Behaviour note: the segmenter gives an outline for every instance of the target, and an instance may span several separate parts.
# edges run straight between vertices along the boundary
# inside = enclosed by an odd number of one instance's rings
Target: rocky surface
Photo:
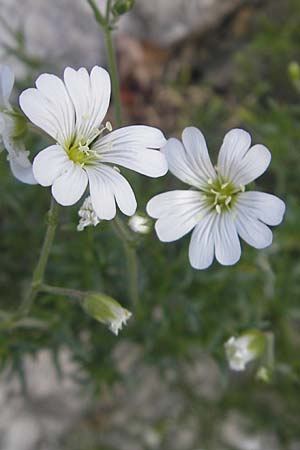
[[[142,361],[142,352],[139,346],[126,340],[119,343],[114,354],[115,365],[123,378],[112,387],[103,391],[100,398],[89,398],[87,386],[85,391],[76,382],[73,376],[78,375],[78,367],[71,361],[67,351],[61,351],[60,358],[62,372],[59,376],[47,351],[41,351],[36,359],[26,359],[27,385],[26,393],[22,393],[19,381],[6,375],[0,380],[0,450],[86,450],[90,448],[120,450],[205,450],[207,445],[203,443],[203,436],[207,436],[208,428],[213,435],[210,448],[221,450],[300,450],[300,442],[294,442],[283,449],[279,444],[275,433],[271,429],[257,430],[254,423],[240,412],[232,410],[228,412],[221,421],[205,424],[202,420],[201,408],[207,404],[213,405],[222,395],[222,377],[215,362],[205,354],[195,351],[190,363],[179,364],[176,368],[162,371],[157,368]]]
[[[0,0],[0,6],[1,16],[14,31],[24,31],[26,46],[25,54],[21,55],[24,60],[40,63],[45,66],[55,67],[61,71],[67,64],[77,67],[83,65],[89,67],[97,63],[105,64],[105,50],[102,36],[91,12],[90,8],[85,0],[54,0],[50,1],[30,0]],[[246,0],[183,0],[137,0],[133,11],[121,19],[118,33],[134,36],[148,41],[158,46],[169,46],[194,33],[202,33],[219,25],[224,18]],[[3,23],[0,29],[0,63],[9,62],[15,67],[19,76],[26,75],[26,65],[20,63],[20,57],[12,56],[11,51],[7,52],[7,47],[15,48],[14,36]],[[104,7],[105,0],[98,0],[99,7]]]

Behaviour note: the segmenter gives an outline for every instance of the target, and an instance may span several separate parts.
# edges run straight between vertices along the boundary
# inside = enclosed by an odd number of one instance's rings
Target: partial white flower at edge
[[[14,73],[7,65],[0,69],[0,135],[2,138],[4,148],[8,151],[8,159],[12,173],[18,180],[28,184],[36,184],[32,170],[32,166],[28,158],[29,152],[26,150],[23,142],[18,134],[19,131],[20,121],[16,112],[11,105],[9,100],[14,84]]]
[[[79,223],[77,227],[77,231],[83,231],[85,227],[90,226],[97,226],[100,222],[100,221],[95,212],[92,205],[90,196],[88,196],[84,201],[78,212],[80,219]]]
[[[155,128],[139,125],[120,128],[103,136],[104,132],[111,131],[110,124],[102,125],[109,106],[111,90],[109,73],[96,65],[89,74],[84,67],[77,70],[67,67],[64,72],[64,81],[52,74],[41,74],[36,81],[36,88],[27,89],[20,95],[20,106],[29,119],[53,138],[55,143],[42,151],[34,158],[33,169],[37,182],[43,186],[52,186],[52,194],[58,203],[64,206],[72,205],[80,199],[89,185],[92,206],[99,219],[112,220],[116,214],[116,204],[125,215],[132,216],[136,210],[136,200],[132,189],[127,181],[113,165],[119,165],[151,177],[158,177],[167,173],[167,163],[165,157],[159,150],[167,141],[161,131]]]
[[[151,228],[150,223],[150,219],[140,214],[135,214],[129,219],[128,224],[132,231],[139,234],[147,234],[150,232]]]
[[[216,168],[212,165],[204,137],[199,129],[189,126],[183,131],[182,142],[173,138],[169,139],[163,151],[167,159],[170,171],[178,178],[193,187],[188,190],[177,190],[157,195],[148,202],[147,211],[150,216],[157,219],[155,227],[159,239],[164,242],[176,241],[194,229],[189,248],[189,260],[194,269],[206,269],[212,264],[214,257],[223,265],[233,265],[240,259],[241,251],[239,236],[250,245],[258,249],[268,247],[272,242],[273,235],[268,225],[274,226],[281,223],[285,210],[285,203],[274,195],[255,191],[245,191],[245,186],[263,174],[270,163],[271,155],[268,149],[262,145],[251,146],[250,134],[240,129],[233,129],[226,134],[220,150]]]

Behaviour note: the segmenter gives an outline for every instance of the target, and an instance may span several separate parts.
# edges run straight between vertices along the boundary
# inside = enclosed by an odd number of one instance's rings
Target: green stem
[[[120,127],[122,124],[122,112],[121,105],[120,86],[117,67],[116,57],[113,45],[112,37],[111,33],[111,29],[109,25],[106,25],[103,29],[106,43],[108,62],[109,71],[111,76],[112,89],[114,104],[115,118],[117,127]]]
[[[105,18],[94,1],[96,0],[87,0],[88,3],[93,11],[95,19],[101,27],[104,33],[106,43],[108,64],[110,74],[111,78],[113,99],[114,101],[115,114],[116,124],[119,128],[122,124],[122,114],[121,107],[120,88],[119,81],[116,58],[112,40],[111,31],[111,26],[109,22],[110,0],[107,0],[106,16]]]
[[[38,262],[34,270],[32,280],[29,288],[25,296],[23,301],[20,305],[16,313],[16,317],[19,318],[27,315],[40,289],[44,276],[49,257],[50,252],[52,247],[54,237],[57,225],[58,211],[58,205],[52,197],[47,219],[48,223],[47,229]]]
[[[124,248],[127,260],[128,280],[128,289],[130,298],[134,309],[137,314],[139,303],[138,275],[138,265],[136,252],[135,245],[135,240],[129,235],[128,231],[121,220],[117,216],[112,223],[115,231],[118,235],[122,241]]]
[[[122,126],[122,113],[121,104],[120,85],[119,81],[116,57],[111,33],[112,31],[112,27],[109,21],[110,13],[111,0],[107,0],[106,7],[106,14],[105,18],[95,3],[95,0],[87,0],[93,11],[96,20],[102,29],[104,33],[106,43],[108,64],[111,79],[114,104],[115,119],[117,127]],[[134,241],[131,237],[125,225],[120,219],[116,218],[113,222],[113,226],[121,239],[123,244],[127,260],[128,272],[128,286],[129,294],[133,307],[137,309],[139,302],[138,275],[138,264]]]
[[[87,295],[87,292],[80,291],[75,289],[64,288],[56,286],[46,285],[48,284],[42,284],[40,287],[40,292],[51,293],[49,294],[57,295],[66,296],[74,299],[81,300]]]

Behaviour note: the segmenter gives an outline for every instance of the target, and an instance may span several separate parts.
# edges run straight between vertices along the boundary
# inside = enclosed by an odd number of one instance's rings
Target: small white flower
[[[250,331],[244,334],[237,338],[232,336],[225,344],[225,349],[226,355],[229,365],[231,369],[237,371],[241,371],[245,370],[247,364],[251,361],[258,358],[263,352],[265,348],[266,342],[263,333],[256,331]]]
[[[112,130],[110,124],[101,126],[109,105],[111,89],[109,73],[96,65],[89,74],[85,68],[81,68],[77,71],[69,67],[64,70],[64,82],[54,75],[42,74],[36,81],[36,88],[28,89],[20,95],[20,104],[23,111],[34,124],[44,130],[55,140],[55,144],[40,152],[34,160],[33,169],[37,182],[44,186],[52,186],[52,194],[58,203],[65,206],[74,204],[81,198],[88,184],[93,207],[99,219],[112,220],[116,213],[116,203],[122,212],[130,217],[136,211],[136,200],[131,187],[125,178],[112,166],[119,165],[151,177],[158,177],[167,173],[167,164],[164,156],[159,150],[165,143],[165,139],[161,131],[155,128],[140,125],[121,128],[102,136],[103,132]]]
[[[78,212],[80,219],[79,223],[77,227],[77,231],[83,231],[85,227],[90,226],[97,226],[100,222],[100,221],[95,212],[92,205],[90,196],[88,196],[84,201]]]
[[[126,309],[121,306],[117,301],[110,297],[104,294],[98,293],[90,293],[83,301],[82,305],[86,312],[95,319],[104,324],[108,326],[111,331],[117,336],[123,325],[125,325],[132,315],[132,313]]]
[[[149,233],[151,229],[148,218],[143,216],[139,214],[135,214],[129,219],[128,223],[130,228],[136,233],[143,234],[147,234]]]
[[[223,265],[233,265],[240,259],[241,251],[239,236],[250,245],[258,249],[268,247],[272,242],[272,232],[267,225],[277,225],[282,221],[285,210],[285,203],[275,196],[270,194],[254,191],[245,192],[245,186],[260,176],[267,168],[271,159],[270,151],[263,145],[255,145],[251,148],[251,137],[246,131],[234,129],[227,133],[220,150],[216,168],[211,164],[204,136],[196,127],[188,127],[182,133],[182,143],[175,138],[169,139],[163,150],[166,156],[170,171],[181,180],[194,188],[189,190],[177,190],[157,195],[148,202],[147,211],[150,216],[157,219],[155,229],[160,240],[166,242],[175,241],[194,229],[189,248],[189,260],[194,269],[206,269],[212,264],[214,257]]]
[[[36,184],[33,174],[31,164],[28,157],[29,153],[25,148],[24,144],[20,137],[20,133],[24,130],[24,123],[23,123],[19,113],[12,107],[9,100],[14,84],[14,73],[9,67],[5,66],[0,70],[0,135],[2,138],[4,148],[8,151],[8,159],[12,173],[19,180],[28,184]]]

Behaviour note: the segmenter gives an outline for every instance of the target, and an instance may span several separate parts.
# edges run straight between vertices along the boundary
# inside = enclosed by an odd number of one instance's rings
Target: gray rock
[[[26,57],[38,59],[41,63],[41,67],[54,67],[61,72],[65,66],[70,65],[75,67],[82,66],[90,67],[96,64],[105,64],[105,49],[103,37],[93,17],[92,11],[85,0],[53,0],[49,1],[35,0],[0,0],[1,17],[15,30],[23,29],[26,39]],[[159,46],[169,46],[193,33],[201,33],[206,30],[217,26],[224,17],[246,0],[137,0],[132,12],[122,17],[118,32],[147,40]],[[26,75],[29,68],[20,63],[20,58],[6,54],[5,45],[14,46],[14,38],[4,25],[0,28],[0,63],[7,62],[12,64],[20,77]],[[103,8],[106,0],[98,0],[99,6]]]

